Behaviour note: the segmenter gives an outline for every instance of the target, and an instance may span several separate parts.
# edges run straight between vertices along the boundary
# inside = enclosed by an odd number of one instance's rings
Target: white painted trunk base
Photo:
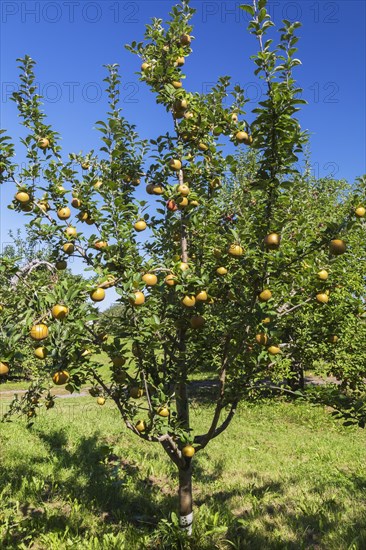
[[[180,516],[180,527],[186,531],[189,536],[192,534],[193,514],[193,512],[185,516]]]

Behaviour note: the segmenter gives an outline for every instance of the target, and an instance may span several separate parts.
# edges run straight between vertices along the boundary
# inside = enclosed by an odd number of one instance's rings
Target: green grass
[[[92,398],[59,399],[54,409],[41,415],[29,431],[22,420],[0,425],[0,545],[1,549],[94,550],[123,550],[191,548],[204,550],[237,548],[241,550],[292,549],[356,550],[366,548],[366,505],[364,497],[366,486],[365,446],[366,432],[357,428],[345,428],[321,408],[299,403],[278,401],[242,406],[229,429],[206,448],[194,461],[195,530],[191,542],[184,541],[175,525],[176,493],[176,472],[160,446],[140,441],[125,429],[111,403],[99,408]],[[191,412],[195,430],[202,433],[207,427],[212,413],[210,405],[197,404]]]

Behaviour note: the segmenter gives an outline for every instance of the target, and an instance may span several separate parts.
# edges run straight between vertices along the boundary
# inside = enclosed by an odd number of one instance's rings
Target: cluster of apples
[[[182,83],[180,79],[180,69],[185,63],[185,54],[188,53],[192,38],[189,34],[183,33],[179,38],[177,42],[174,46],[179,48],[177,48],[178,53],[176,58],[173,63],[174,67],[178,70],[174,74],[172,78],[171,85],[177,90],[182,88]],[[144,61],[141,66],[141,71],[144,77],[147,82],[151,82],[154,74],[155,66],[155,61]],[[164,53],[168,53],[172,45],[166,44],[163,48]]]
[[[32,326],[29,335],[35,341],[39,343],[48,338],[49,334],[49,327],[44,323],[37,323]],[[66,318],[69,312],[69,308],[63,304],[55,304],[51,310],[51,317],[56,320],[60,321]],[[57,385],[65,384],[69,380],[69,375],[67,371],[62,370],[54,372],[53,379],[54,383]],[[39,359],[44,360],[47,358],[48,352],[47,348],[42,345],[34,349],[34,355]]]

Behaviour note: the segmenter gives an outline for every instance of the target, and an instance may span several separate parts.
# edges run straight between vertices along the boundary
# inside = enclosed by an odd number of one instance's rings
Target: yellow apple
[[[186,307],[194,307],[196,302],[195,296],[190,295],[186,295],[181,301],[182,304]]]
[[[95,302],[103,301],[105,298],[105,294],[106,296],[105,290],[102,288],[99,287],[90,292],[90,296],[91,300]]]
[[[53,318],[59,320],[61,320],[65,318],[69,312],[69,308],[68,307],[64,305],[56,304],[56,305],[52,307],[51,313]]]
[[[322,293],[318,293],[316,296],[316,301],[317,299],[318,303],[326,304],[329,300],[329,297],[327,293],[323,292]]]
[[[157,276],[155,274],[147,273],[142,276],[142,280],[149,286],[153,286],[157,284],[158,280]]]
[[[133,306],[137,306],[141,305],[145,302],[145,298],[144,294],[140,291],[136,291],[134,294],[134,298],[130,298],[130,302]]]
[[[336,255],[341,255],[345,253],[347,248],[346,244],[343,240],[339,239],[332,239],[330,243],[329,247],[331,254]]]
[[[65,243],[62,248],[65,253],[69,255],[70,255],[74,252],[75,248],[74,244],[72,243]]]
[[[179,171],[182,167],[182,164],[180,160],[178,159],[171,159],[169,162],[169,166],[171,170],[175,171]]]
[[[70,208],[66,207],[62,207],[64,208],[60,208],[57,212],[57,215],[60,220],[64,220],[68,219],[71,215],[71,212]]]
[[[281,353],[280,347],[273,345],[269,347],[267,351],[272,355],[276,355]]]
[[[263,302],[265,302],[271,299],[272,295],[272,293],[269,289],[265,289],[261,292],[260,292],[258,296],[260,301]]]
[[[231,244],[229,247],[228,251],[229,255],[236,257],[242,256],[244,253],[244,251],[242,247],[238,244]]]
[[[49,333],[48,327],[44,324],[43,323],[39,323],[32,326],[30,332],[30,337],[33,339],[37,341],[45,339],[48,337]]]
[[[267,248],[271,250],[273,250],[279,248],[281,239],[279,234],[275,233],[269,233],[264,239],[264,243]]]
[[[177,187],[178,194],[179,193],[184,197],[186,197],[190,194],[190,190],[188,186],[184,184],[182,184]]]
[[[328,273],[324,268],[317,273],[317,276],[319,279],[324,281],[328,279],[329,274]]]
[[[143,220],[138,220],[134,225],[134,229],[139,232],[144,231],[147,227],[147,225],[145,221]]]

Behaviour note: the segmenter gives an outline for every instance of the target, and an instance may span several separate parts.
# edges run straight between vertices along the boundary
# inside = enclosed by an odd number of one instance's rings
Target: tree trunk
[[[189,536],[192,534],[193,514],[192,485],[192,468],[191,461],[189,458],[189,465],[185,469],[179,468],[179,516],[180,524],[181,528],[185,530]]]

